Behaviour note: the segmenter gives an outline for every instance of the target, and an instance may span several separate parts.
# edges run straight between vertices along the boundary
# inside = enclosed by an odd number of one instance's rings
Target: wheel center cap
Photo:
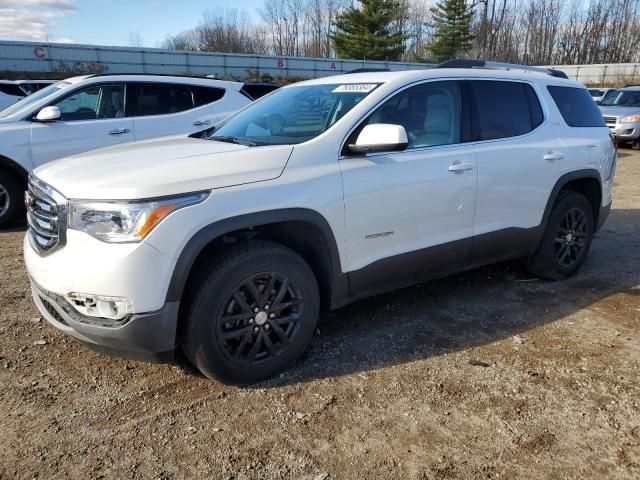
[[[261,325],[262,325],[267,321],[268,317],[267,313],[263,311],[257,313],[255,319],[256,324]]]

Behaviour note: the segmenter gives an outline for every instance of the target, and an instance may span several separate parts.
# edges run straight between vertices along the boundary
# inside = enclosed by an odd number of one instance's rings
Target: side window
[[[124,88],[123,84],[112,84],[106,85],[91,86],[77,91],[57,102],[53,104],[59,108],[61,112],[61,120],[66,121],[91,120],[120,118],[124,117]]]
[[[480,80],[471,80],[469,84],[473,100],[474,112],[473,116],[474,124],[473,140],[490,140],[517,136],[530,132],[542,122],[543,118],[542,111],[536,94],[529,85],[519,82]]]
[[[225,90],[221,88],[199,86],[191,85],[190,88],[193,96],[195,107],[199,107],[205,105],[215,102],[221,99],[225,95]]]
[[[15,96],[25,96],[25,92],[22,91],[18,85],[12,84],[0,84],[0,92],[8,95]]]
[[[151,116],[177,113],[194,108],[191,92],[187,86],[178,84],[148,83],[131,83],[127,85],[127,116]]]
[[[364,123],[373,124],[383,123],[401,125],[405,128],[409,142],[408,148],[454,144],[460,143],[460,124],[461,124],[459,83],[454,81],[444,81],[440,82],[430,82],[406,89],[393,97],[376,109]]]
[[[547,86],[551,95],[566,123],[571,127],[602,127],[606,126],[602,114],[586,89],[582,88],[553,86]]]

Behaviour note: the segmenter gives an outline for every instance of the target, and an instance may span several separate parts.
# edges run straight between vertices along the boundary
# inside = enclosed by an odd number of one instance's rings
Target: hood
[[[274,179],[281,175],[293,149],[291,145],[255,147],[184,137],[171,137],[160,139],[130,143],[97,150],[55,161],[38,168],[33,172],[38,178],[52,186],[67,198],[84,199],[140,199],[212,189]]]
[[[610,116],[621,117],[631,115],[635,115],[640,114],[640,107],[631,107],[609,106],[599,106],[600,109],[603,115]]]

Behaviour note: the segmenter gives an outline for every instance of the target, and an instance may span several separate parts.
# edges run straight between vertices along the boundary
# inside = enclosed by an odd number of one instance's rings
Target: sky
[[[166,37],[194,27],[200,22],[204,11],[219,8],[231,7],[245,10],[257,18],[256,10],[262,6],[263,0],[237,1],[233,3],[221,0],[0,0],[0,40],[17,40],[61,42],[123,46],[130,45],[131,34],[138,35],[144,47],[157,47]]]

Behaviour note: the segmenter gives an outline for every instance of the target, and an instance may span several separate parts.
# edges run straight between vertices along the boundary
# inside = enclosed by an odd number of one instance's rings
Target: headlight
[[[87,233],[104,242],[119,243],[139,242],[157,225],[171,213],[181,208],[200,203],[207,198],[210,192],[198,192],[184,195],[158,198],[149,200],[131,201],[71,202],[69,206],[69,219],[68,228]]]
[[[627,123],[640,122],[640,115],[632,115],[621,118],[619,121],[619,123]]]

